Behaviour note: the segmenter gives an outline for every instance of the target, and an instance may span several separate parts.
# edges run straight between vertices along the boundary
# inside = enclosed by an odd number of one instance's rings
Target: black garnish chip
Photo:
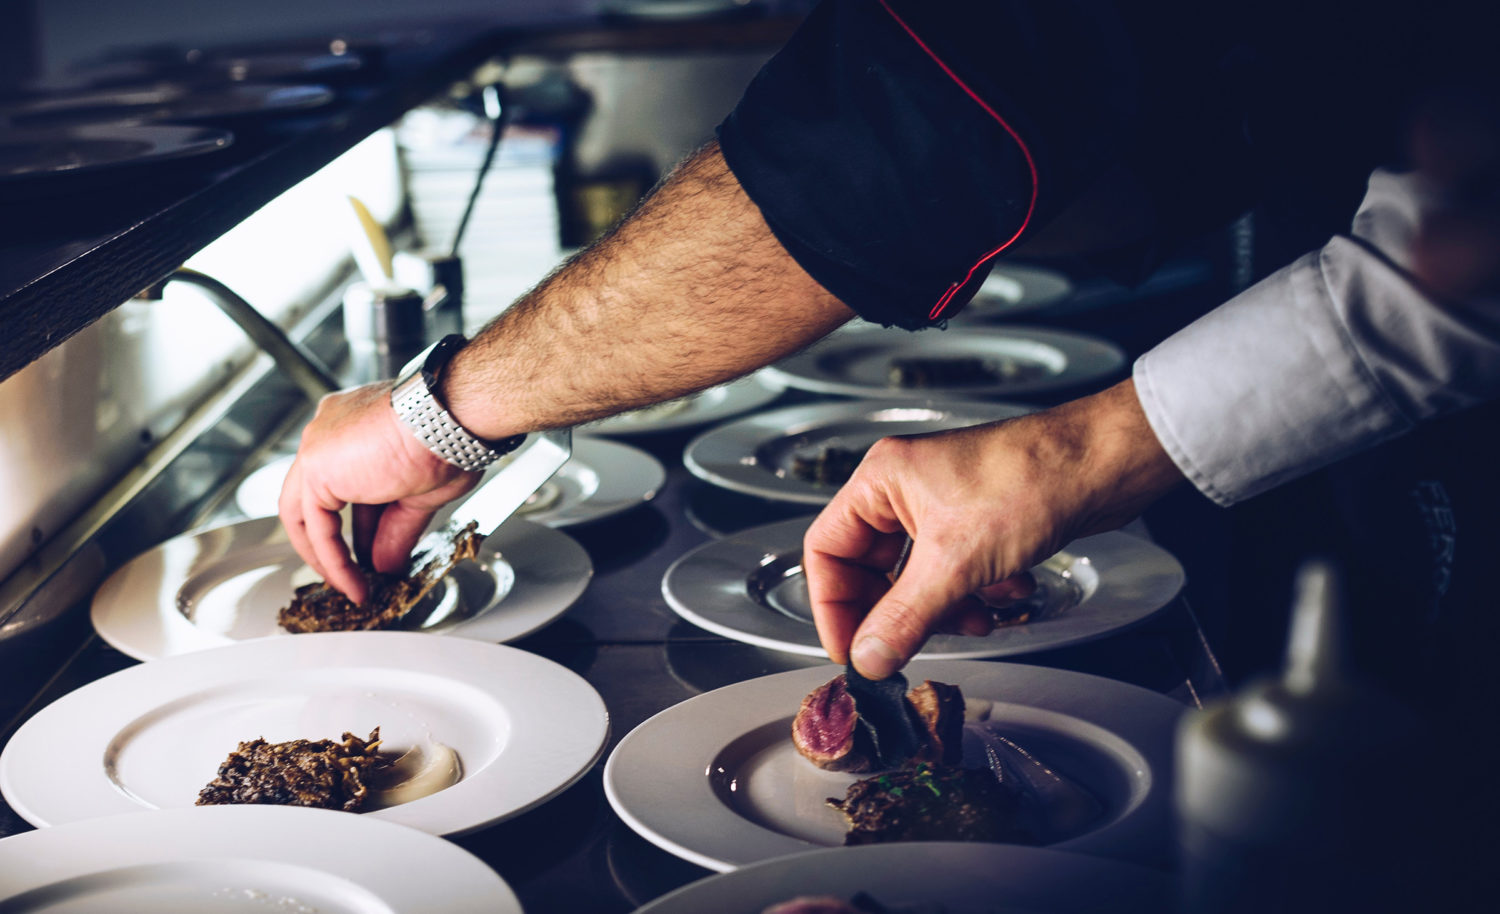
[[[854,699],[860,726],[871,739],[877,764],[883,769],[899,768],[918,753],[923,745],[923,730],[906,698],[908,683],[903,675],[896,673],[882,680],[869,680],[858,673],[851,664],[846,667],[845,675],[848,691]]]

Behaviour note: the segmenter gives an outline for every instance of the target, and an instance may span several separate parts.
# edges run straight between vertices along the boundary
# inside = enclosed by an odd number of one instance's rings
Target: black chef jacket
[[[1295,198],[1299,219],[1318,205],[1344,222],[1315,234],[1347,227],[1371,168],[1393,157],[1396,133],[1423,56],[1434,5],[1266,0],[1234,13],[1188,0],[991,0],[828,0],[816,8],[790,42],[759,74],[717,133],[726,161],[783,246],[811,276],[867,320],[914,329],[941,322],[963,305],[993,264],[1103,183],[1131,186],[1146,229],[1119,238],[1119,249],[1140,254],[1142,267],[1180,241],[1235,216],[1269,186]]]

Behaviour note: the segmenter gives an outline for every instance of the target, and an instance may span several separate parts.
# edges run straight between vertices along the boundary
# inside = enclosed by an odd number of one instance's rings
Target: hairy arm
[[[539,429],[567,426],[694,392],[761,367],[816,340],[852,316],[852,312],[805,273],[781,246],[712,143],[683,163],[640,207],[603,239],[570,261],[478,334],[444,371],[440,396],[456,419],[480,438],[498,439]],[[379,571],[399,569],[436,509],[467,491],[477,480],[433,456],[400,424],[389,404],[389,381],[327,396],[306,429],[280,498],[279,513],[297,552],[336,588],[359,601],[367,591],[342,533],[339,510],[353,504],[355,549]]]
[[[763,366],[814,341],[853,315],[788,257],[713,145],[684,163],[666,184],[607,236],[573,260],[486,329],[456,357],[441,392],[455,418],[481,437],[498,438],[534,429],[572,425],[700,390]]]

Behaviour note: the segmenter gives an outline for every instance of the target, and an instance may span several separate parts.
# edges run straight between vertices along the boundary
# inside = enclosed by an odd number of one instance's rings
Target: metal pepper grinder
[[[1410,774],[1431,761],[1416,735],[1415,720],[1405,707],[1353,675],[1346,658],[1341,585],[1332,565],[1317,560],[1298,572],[1285,669],[1187,717],[1178,733],[1175,798],[1181,864],[1182,908],[1188,914],[1217,914],[1394,910],[1410,881],[1412,844],[1420,842],[1417,805],[1430,798]]]

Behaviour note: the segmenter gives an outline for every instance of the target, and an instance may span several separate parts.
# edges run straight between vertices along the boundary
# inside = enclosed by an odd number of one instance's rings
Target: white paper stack
[[[556,130],[508,126],[478,198],[458,252],[465,262],[465,331],[472,333],[536,284],[563,258],[558,239],[558,219],[552,169],[561,141]],[[422,247],[446,251],[450,249],[489,142],[489,122],[466,112],[422,107],[407,114],[396,128],[415,225]]]

